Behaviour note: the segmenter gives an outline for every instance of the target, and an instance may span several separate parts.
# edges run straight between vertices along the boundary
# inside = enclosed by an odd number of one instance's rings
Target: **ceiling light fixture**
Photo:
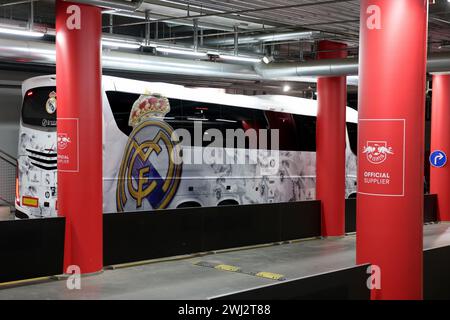
[[[199,52],[186,50],[174,48],[166,47],[156,47],[156,51],[159,52],[167,53],[172,54],[177,54],[194,56],[199,57],[205,57],[208,55],[207,54],[203,52]]]
[[[102,39],[102,46],[113,47],[117,48],[136,49],[140,48],[141,46],[140,44],[136,42],[132,42],[116,40],[112,40]]]
[[[269,56],[268,58],[268,56],[264,56],[262,59],[262,61],[266,64],[268,64],[274,61],[274,60],[273,56]]]
[[[219,57],[224,60],[236,61],[249,62],[256,63],[261,61],[261,58],[248,57],[242,56],[224,55],[220,54]]]

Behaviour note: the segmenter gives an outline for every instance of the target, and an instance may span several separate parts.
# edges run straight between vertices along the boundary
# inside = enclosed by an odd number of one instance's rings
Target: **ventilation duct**
[[[291,81],[296,81],[295,79],[300,77],[317,76],[326,76],[357,75],[359,67],[358,59],[354,58],[350,58],[346,59],[336,59],[318,60],[299,63],[274,63],[266,64],[262,63],[255,65],[255,71],[265,79]],[[438,72],[450,72],[450,53],[440,53],[436,54],[429,54],[427,62],[427,72],[433,73]]]
[[[213,78],[227,78],[243,80],[254,80],[304,81],[304,77],[327,76],[354,75],[358,74],[358,63],[357,59],[324,60],[312,61],[301,63],[274,63],[266,64],[262,62],[254,65],[243,65],[161,57],[147,54],[104,50],[102,57],[103,69],[147,73],[177,74]],[[0,60],[10,62],[49,65],[55,65],[55,45],[47,42],[32,40],[21,40],[0,38]],[[450,52],[441,54],[433,54],[428,57],[427,68],[428,72],[450,72]]]
[[[261,76],[256,73],[252,66],[209,62],[170,58],[149,55],[147,54],[113,51],[104,50],[102,54],[102,68],[110,70],[124,71],[142,73],[151,73],[174,74],[214,78],[226,78],[248,80],[261,80]],[[39,41],[27,41],[8,39],[0,39],[0,60],[19,63],[29,63],[43,65],[55,65],[55,44]]]
[[[303,31],[301,32],[297,32],[275,33],[265,34],[250,36],[239,36],[238,40],[239,44],[251,44],[265,42],[271,42],[291,40],[298,40],[313,39],[322,33],[318,31]],[[230,37],[209,39],[205,39],[204,42],[206,45],[217,46],[229,46],[234,45],[234,37],[232,36]]]
[[[328,59],[326,60],[318,60],[299,63],[279,63],[259,64],[255,66],[256,71],[264,78],[276,80],[288,80],[293,77],[318,76],[329,76],[352,75],[358,75],[358,59]]]

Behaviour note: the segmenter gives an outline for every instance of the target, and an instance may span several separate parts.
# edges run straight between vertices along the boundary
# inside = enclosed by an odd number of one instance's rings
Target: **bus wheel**
[[[232,199],[228,200],[225,200],[218,203],[218,206],[226,206],[235,205],[239,205],[239,203],[235,200],[231,200]]]
[[[185,202],[178,205],[177,208],[188,208],[201,207],[201,204],[197,202],[193,201],[188,201],[190,202]]]

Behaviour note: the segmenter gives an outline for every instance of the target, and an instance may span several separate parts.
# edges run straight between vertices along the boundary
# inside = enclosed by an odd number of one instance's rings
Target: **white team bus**
[[[103,124],[103,213],[146,211],[168,208],[200,207],[243,204],[315,200],[315,153],[317,101],[278,95],[249,96],[229,94],[214,89],[189,88],[172,84],[147,82],[104,76],[102,80]],[[57,215],[57,145],[66,143],[63,136],[57,137],[56,128],[57,101],[55,76],[42,76],[26,80],[22,87],[23,100],[19,135],[16,198],[17,218],[51,217]],[[225,133],[226,129],[279,129],[279,164],[275,171],[267,170],[267,159],[258,155],[257,163],[244,165],[225,164],[200,164],[174,163],[168,155],[172,146],[167,138],[175,131],[183,129],[193,133],[195,124],[201,120],[203,136],[211,127]],[[346,197],[353,197],[356,193],[356,143],[357,111],[347,107],[346,170]],[[192,146],[183,140],[180,146],[182,153],[197,148],[204,149],[208,144]],[[158,154],[147,152],[149,143],[158,144]],[[234,157],[234,150],[222,149],[226,157]],[[251,148],[246,143],[244,152],[249,153]]]

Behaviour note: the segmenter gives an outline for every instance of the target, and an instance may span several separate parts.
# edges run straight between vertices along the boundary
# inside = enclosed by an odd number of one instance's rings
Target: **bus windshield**
[[[33,126],[46,127],[56,127],[56,87],[39,87],[28,90],[25,95],[22,107],[22,120],[24,124]]]

